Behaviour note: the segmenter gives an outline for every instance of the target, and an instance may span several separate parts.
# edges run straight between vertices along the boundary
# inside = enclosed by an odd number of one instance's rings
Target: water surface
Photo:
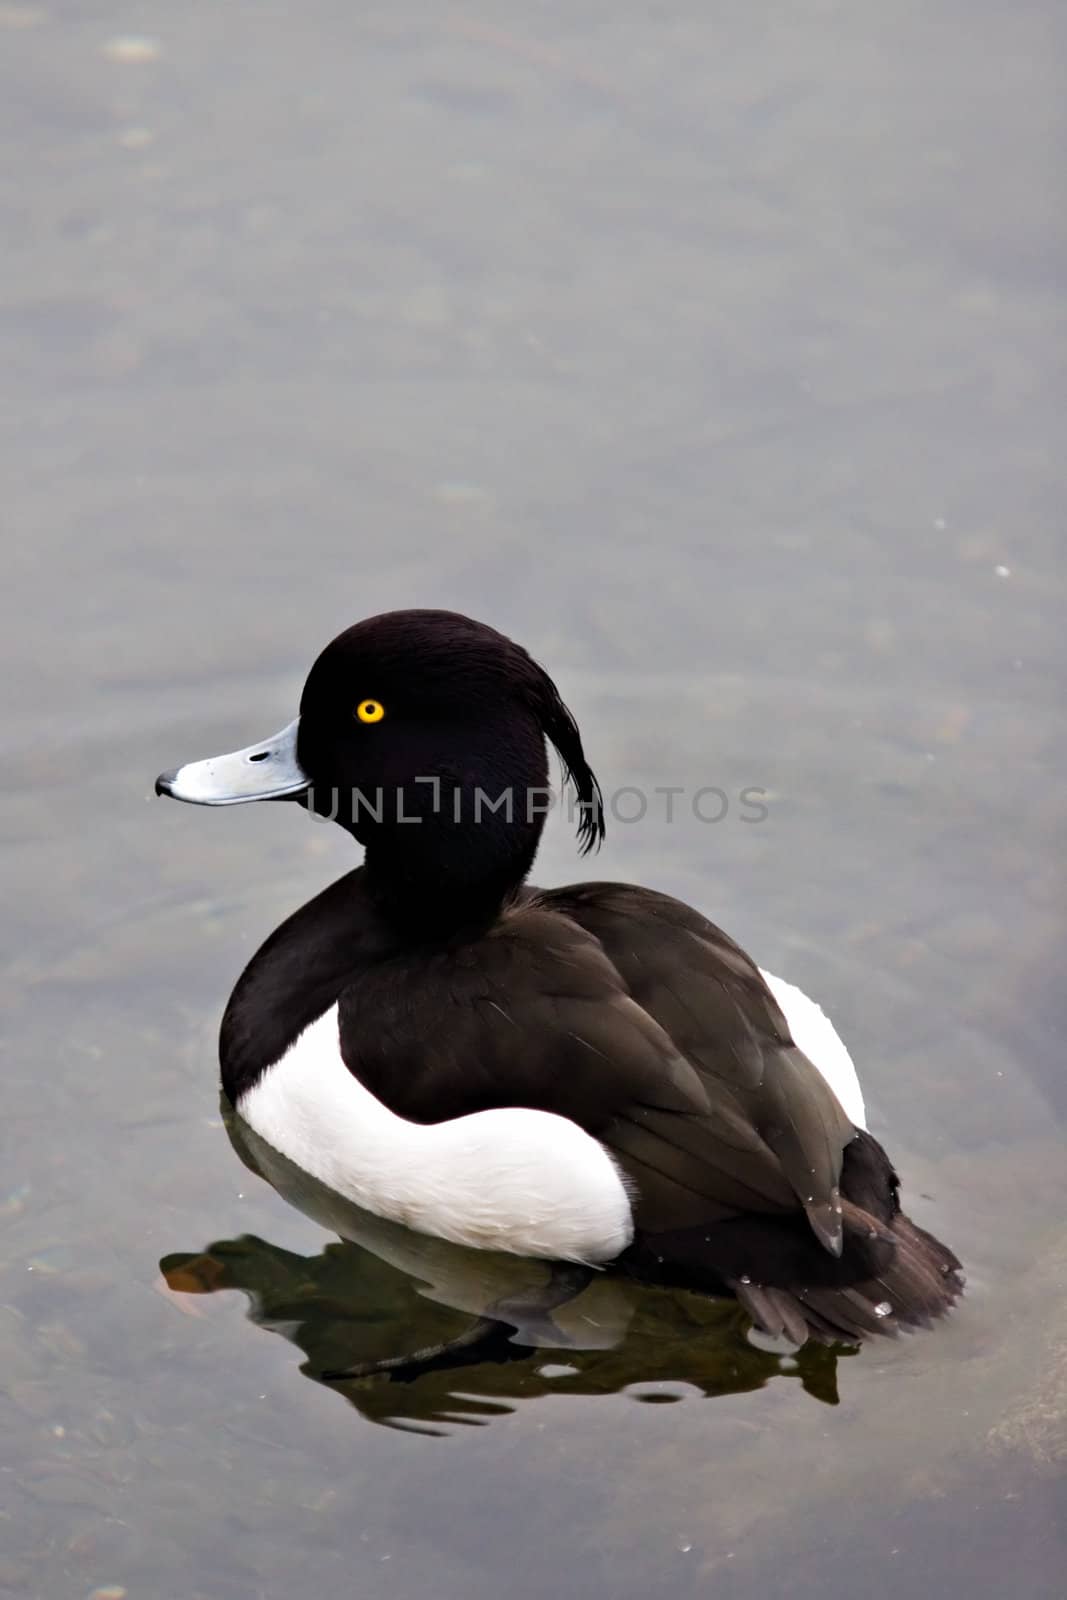
[[[3,520],[5,1030],[0,1148],[0,1595],[253,1597],[616,1596],[1061,1595],[1067,1285],[1062,872],[1067,785],[1063,716],[1063,19],[1056,5],[801,3],[772,6],[432,6],[61,4],[0,6],[0,159]],[[558,676],[606,788],[717,785],[731,804],[713,826],[685,807],[612,827],[597,871],[681,893],[832,1010],[862,1067],[874,1128],[898,1158],[913,1214],[956,1246],[971,1276],[967,1302],[938,1332],[850,1354],[754,1351],[733,1307],[599,1282],[569,1326],[531,1321],[477,1364],[324,1384],[322,1374],[462,1339],[485,1307],[531,1286],[347,1239],[295,1209],[237,1159],[218,1112],[214,1030],[235,974],[280,917],[351,864],[346,841],[279,806],[210,813],[153,802],[151,778],[175,762],[246,743],[286,722],[317,647],[357,616],[400,604],[452,604],[515,634]],[[537,869],[543,883],[580,874],[566,829],[553,823]],[[749,785],[768,792],[767,820],[747,825],[735,798]]]

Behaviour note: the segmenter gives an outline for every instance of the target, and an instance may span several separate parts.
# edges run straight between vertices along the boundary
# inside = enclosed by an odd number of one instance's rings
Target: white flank
[[[818,1005],[795,986],[761,969],[761,974],[774,996],[786,1018],[794,1042],[816,1067],[855,1127],[866,1129],[864,1101],[856,1070],[849,1053],[829,1019]]]
[[[606,1150],[568,1118],[525,1108],[493,1109],[425,1127],[394,1115],[348,1070],[340,1054],[337,1006],[310,1025],[237,1103],[239,1114],[265,1141],[331,1189],[374,1213],[422,1232],[477,1248],[591,1263],[610,1261],[629,1245],[633,1235],[632,1211],[622,1177]]]

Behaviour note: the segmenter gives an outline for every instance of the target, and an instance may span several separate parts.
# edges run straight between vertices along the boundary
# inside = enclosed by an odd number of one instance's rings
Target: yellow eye
[[[356,712],[357,719],[366,724],[371,724],[379,722],[385,717],[385,707],[375,699],[366,699],[357,705]]]

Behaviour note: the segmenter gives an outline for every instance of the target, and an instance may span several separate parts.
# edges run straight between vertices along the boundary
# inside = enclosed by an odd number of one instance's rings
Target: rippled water
[[[612,1596],[1061,1595],[1067,1393],[1062,959],[1064,818],[1062,447],[1064,31],[1060,7],[949,3],[631,6],[166,6],[0,5],[0,322],[2,387],[5,965],[0,1192],[0,1595],[253,1597]],[[236,972],[279,918],[351,864],[345,840],[278,806],[212,814],[153,802],[158,769],[258,737],[285,721],[319,644],[360,614],[410,603],[455,605],[516,634],[560,679],[606,789],[718,786],[730,804],[716,825],[686,807],[612,826],[598,870],[681,893],[829,1006],[860,1062],[875,1130],[898,1157],[914,1216],[957,1247],[971,1276],[964,1306],[933,1335],[794,1360],[750,1345],[735,1307],[599,1279],[567,1306],[544,1312],[544,1269],[446,1250],[288,1189],[299,1211],[238,1159],[218,1110],[214,1030]],[[452,1364],[324,1380],[325,1375],[448,1346]],[[537,866],[543,883],[584,872],[557,822]],[[515,1335],[468,1343],[503,1305]],[[767,820],[743,821],[744,788],[767,791]]]

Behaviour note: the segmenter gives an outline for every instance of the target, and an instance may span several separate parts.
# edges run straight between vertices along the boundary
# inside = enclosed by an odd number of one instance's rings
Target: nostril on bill
[[[252,762],[260,762],[268,759],[271,753],[270,751],[262,751],[250,755],[248,759]]]

